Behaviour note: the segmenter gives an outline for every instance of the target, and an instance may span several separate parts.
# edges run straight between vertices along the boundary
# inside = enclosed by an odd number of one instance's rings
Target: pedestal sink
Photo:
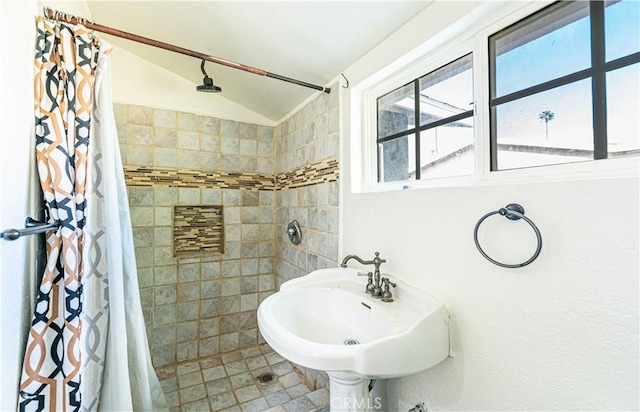
[[[400,377],[424,371],[445,359],[449,353],[448,315],[442,303],[429,295],[392,278],[397,287],[393,289],[394,302],[385,303],[364,293],[367,279],[357,276],[358,270],[345,268],[318,270],[282,284],[280,291],[265,299],[258,308],[258,325],[262,335],[269,345],[282,356],[301,366],[326,371],[330,379],[331,412],[346,411],[353,412],[369,410],[374,402],[369,397],[369,380]]]

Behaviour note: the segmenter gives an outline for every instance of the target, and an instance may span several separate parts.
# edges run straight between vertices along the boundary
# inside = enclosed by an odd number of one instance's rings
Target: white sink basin
[[[366,277],[357,277],[358,270],[337,268],[318,270],[302,277],[285,282],[278,292],[264,300],[258,309],[258,325],[264,338],[272,348],[289,360],[305,367],[330,372],[349,372],[372,378],[391,378],[414,374],[432,367],[446,358],[449,353],[448,315],[441,302],[428,295],[392,278],[398,287],[392,289],[395,301],[386,303],[365,293]]]

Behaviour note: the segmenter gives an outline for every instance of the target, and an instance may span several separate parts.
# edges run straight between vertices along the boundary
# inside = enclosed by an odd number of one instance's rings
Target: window
[[[472,55],[468,54],[378,98],[377,109],[378,181],[383,182],[411,180],[449,176],[454,176],[474,173],[473,83],[472,70]]]
[[[640,36],[638,27],[640,3],[632,0],[621,1],[558,2],[512,25],[489,37],[490,83],[491,167],[492,171],[640,154],[640,124],[638,120],[640,93]]]
[[[636,0],[595,0],[591,1],[559,1],[543,5],[533,0],[524,4],[486,2],[441,32],[429,38],[417,49],[390,64],[352,89],[353,116],[352,133],[363,137],[353,145],[360,145],[363,158],[352,179],[363,190],[388,190],[408,186],[441,186],[466,184],[472,180],[486,182],[533,177],[555,178],[554,173],[572,175],[633,167],[640,152],[640,2]],[[593,160],[628,157],[615,162],[588,163]],[[536,167],[560,165],[551,169]]]

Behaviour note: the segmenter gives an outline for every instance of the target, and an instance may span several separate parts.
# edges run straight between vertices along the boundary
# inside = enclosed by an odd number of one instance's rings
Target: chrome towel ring
[[[474,230],[474,238],[475,244],[478,250],[487,260],[496,265],[507,268],[518,268],[526,266],[535,260],[540,254],[542,246],[542,238],[539,230],[531,220],[525,216],[524,209],[520,204],[512,203],[496,211],[489,212],[479,219]],[[483,221],[494,214],[499,214],[511,220],[516,220],[523,219],[532,227],[537,237],[537,247],[535,252],[531,258],[524,262],[519,264],[507,264],[499,262],[493,259],[486,254],[481,247],[478,240],[478,231],[479,227]]]

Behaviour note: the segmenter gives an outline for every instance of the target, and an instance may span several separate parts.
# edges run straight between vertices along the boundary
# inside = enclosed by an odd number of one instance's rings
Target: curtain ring
[[[46,6],[45,7],[44,5],[42,10],[44,18],[48,20],[52,20],[51,19],[49,16],[50,12],[54,12],[55,11]]]

